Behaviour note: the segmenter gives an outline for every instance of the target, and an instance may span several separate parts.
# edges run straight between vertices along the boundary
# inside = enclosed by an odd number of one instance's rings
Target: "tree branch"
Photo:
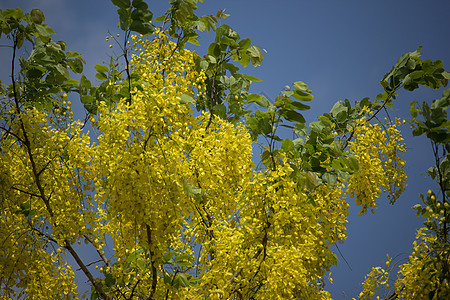
[[[152,244],[152,238],[151,236],[152,232],[150,227],[147,223],[146,225],[147,237],[149,245],[149,250],[151,257],[152,280],[151,292],[147,300],[149,300],[153,299],[153,297],[156,291],[157,283],[157,271],[154,258],[155,256],[153,250],[151,250]]]

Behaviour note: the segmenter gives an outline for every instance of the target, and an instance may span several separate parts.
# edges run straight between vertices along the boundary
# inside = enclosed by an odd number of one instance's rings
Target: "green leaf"
[[[187,197],[193,196],[196,201],[194,202],[198,203],[202,201],[201,195],[203,190],[193,185],[186,181],[183,181],[183,186],[185,193]]]
[[[204,32],[206,29],[207,31],[207,26],[201,19],[199,20],[194,22],[194,24],[199,31]]]
[[[309,94],[313,93],[311,92],[313,91],[309,90],[308,85],[303,82],[299,81],[293,83],[295,89],[301,91],[305,92]]]
[[[269,101],[265,96],[254,93],[248,95],[247,100],[249,102],[253,102],[259,105],[260,106],[264,107],[268,107],[270,106],[270,102]]]
[[[55,68],[56,68],[57,72],[64,78],[64,80],[68,79],[70,77],[69,72],[65,67],[60,64],[57,64]]]
[[[252,64],[255,67],[260,66],[263,59],[263,55],[261,51],[258,47],[254,46],[252,46],[247,49],[247,54],[250,56]]]
[[[154,29],[151,25],[143,23],[142,21],[138,20],[133,20],[131,25],[129,29],[132,31],[134,31],[144,35],[147,35],[153,32],[154,30]]]
[[[157,17],[153,20],[156,22],[163,22],[166,18],[166,16],[164,15]]]
[[[107,273],[105,276],[105,283],[107,287],[111,287],[115,285],[116,281],[112,274],[111,273]]]
[[[224,34],[225,36],[234,40],[239,40],[240,38],[239,34],[235,31],[228,25],[227,24],[223,24],[222,27],[223,28],[225,29]]]
[[[102,81],[107,79],[107,77],[105,73],[96,73],[95,77],[100,80]]]
[[[292,96],[298,100],[303,101],[309,101],[313,100],[314,96],[298,90],[294,90],[293,92],[292,90]]]
[[[109,71],[107,70],[109,70],[107,66],[105,65],[96,64],[94,67],[96,71],[100,72],[101,73],[105,73]]]
[[[208,54],[213,57],[216,58],[218,58],[220,54],[220,48],[218,44],[216,43],[211,43],[208,48]]]
[[[350,156],[349,159],[349,165],[352,171],[356,172],[357,170],[358,172],[359,166],[358,160],[354,157]]]
[[[294,148],[294,144],[292,140],[290,139],[284,139],[282,142],[281,149],[283,149],[285,151],[292,151]]]
[[[305,123],[306,122],[302,114],[299,113],[293,110],[282,111],[282,116],[287,120],[293,122]]]
[[[250,62],[250,56],[245,53],[241,53],[240,55],[240,59],[239,61],[240,63],[244,68],[248,66]]]
[[[305,110],[309,110],[310,108],[310,106],[304,104],[299,102],[293,101],[291,104],[295,109],[305,111]]]
[[[43,74],[46,69],[42,70],[42,68],[39,68],[35,67],[30,69],[27,71],[27,76],[30,78],[40,78]]]
[[[249,38],[245,38],[238,42],[239,48],[239,49],[244,51],[248,49],[250,47],[251,43],[251,39]]]
[[[149,10],[134,9],[131,14],[131,18],[134,20],[145,22],[150,22],[153,16],[152,12],[148,11]]]
[[[330,112],[331,115],[340,123],[344,122],[347,118],[348,111],[348,107],[344,106],[342,102],[343,101],[338,101],[333,107]]]
[[[45,21],[45,17],[43,13],[40,9],[32,9],[30,14],[32,22],[36,24],[40,24],[44,22]]]
[[[174,261],[176,262],[178,261],[182,261],[186,260],[190,261],[194,259],[193,258],[191,255],[182,253],[182,254],[179,255],[175,257]]]
[[[40,24],[36,24],[35,26],[40,38],[44,43],[48,43],[50,41],[51,37],[50,33],[47,30],[47,28]]]
[[[142,0],[133,0],[132,2],[132,6],[140,10],[147,10],[148,8],[148,4]]]
[[[306,172],[306,184],[308,189],[311,190],[312,190],[320,184],[319,180],[316,174],[310,171]]]
[[[111,0],[112,3],[116,6],[120,8],[127,8],[131,6],[131,1],[129,0]]]
[[[131,7],[129,8],[119,8],[117,11],[119,15],[119,20],[120,20],[119,24],[121,29],[125,31],[129,29],[128,28],[130,25]]]
[[[324,181],[330,185],[334,185],[337,181],[336,175],[332,174],[327,172],[328,173],[323,174],[322,177],[323,181]]]
[[[261,82],[264,81],[256,77],[250,75],[240,74],[241,77],[248,80],[257,82]]]
[[[182,94],[180,98],[181,98],[180,103],[181,104],[191,103],[195,103],[195,99],[190,96],[186,94]]]
[[[294,133],[295,133],[301,136],[305,136],[307,132],[307,127],[305,123],[303,122],[299,122],[301,123],[296,123],[294,129]]]
[[[81,84],[84,88],[89,89],[90,89],[92,85],[91,84],[91,83],[87,77],[83,74],[81,77]]]
[[[81,59],[69,59],[68,61],[69,67],[70,65],[71,70],[77,74],[78,74],[82,73],[83,69],[83,61],[82,63]]]

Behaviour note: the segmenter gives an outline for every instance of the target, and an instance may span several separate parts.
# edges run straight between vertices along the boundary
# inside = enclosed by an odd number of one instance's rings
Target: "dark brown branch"
[[[0,129],[4,130],[7,134],[9,134],[13,135],[16,139],[22,143],[23,143],[23,140],[13,132],[8,129],[1,126],[0,125]]]
[[[130,34],[130,30],[125,33],[124,45],[123,50],[123,56],[125,60],[126,66],[126,71],[127,75],[128,85],[129,99],[128,97],[127,102],[130,106],[131,104],[132,98],[131,94],[132,88],[131,76],[130,71],[130,66],[128,58],[128,51],[127,42]]]
[[[25,191],[21,189],[17,188],[13,186],[12,185],[11,189],[16,190],[20,192],[24,193],[31,196],[41,198],[41,196],[30,192]]]
[[[95,289],[101,298],[106,300],[110,298],[105,294],[103,290],[98,284],[90,272],[84,264],[78,255],[67,240],[65,240],[65,243],[64,248],[67,249],[72,256],[83,271],[93,285]]]
[[[84,238],[92,244],[101,258],[101,259],[105,264],[106,266],[110,266],[110,265],[107,259],[101,251],[96,247],[94,243],[89,237],[90,236],[84,235]]]
[[[147,223],[146,225],[147,237],[149,246],[149,250],[151,258],[152,279],[152,283],[151,290],[150,294],[147,300],[149,300],[153,299],[153,297],[156,291],[157,283],[157,271],[155,261],[155,255],[153,251],[152,249],[151,251],[152,243],[152,236],[151,238],[152,232],[150,227]]]

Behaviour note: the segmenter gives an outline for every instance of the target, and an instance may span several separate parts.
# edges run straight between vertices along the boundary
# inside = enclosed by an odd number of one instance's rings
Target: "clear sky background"
[[[303,113],[309,123],[325,112],[329,112],[335,102],[347,98],[352,102],[367,97],[374,99],[382,90],[379,83],[383,76],[403,53],[414,50],[423,45],[422,58],[442,59],[445,69],[450,70],[450,0],[379,0],[353,1],[319,0],[315,1],[297,0],[205,0],[205,4],[200,4],[196,15],[215,14],[220,7],[231,16],[224,21],[238,32],[242,38],[249,37],[255,45],[267,50],[262,66],[257,68],[248,67],[241,72],[261,78],[263,82],[253,84],[253,92],[262,92],[271,99],[275,98],[283,87],[297,81],[303,81],[308,84],[315,97],[311,104],[312,109]],[[429,187],[436,187],[424,174],[433,161],[430,145],[426,139],[413,137],[408,133],[409,127],[403,126],[408,149],[406,169],[409,177],[407,190],[393,207],[386,198],[380,199],[376,213],[357,217],[359,209],[352,205],[349,218],[348,241],[338,247],[350,265],[350,269],[335,249],[339,259],[338,266],[331,269],[335,284],[326,286],[335,299],[350,299],[358,294],[365,276],[373,266],[384,266],[387,252],[392,256],[410,253],[416,230],[421,226],[422,220],[417,218],[411,207],[420,201],[418,193],[426,193]],[[114,51],[105,40],[108,30],[114,34],[121,32],[117,29],[118,17],[114,5],[108,0],[0,0],[0,9],[20,6],[27,13],[33,8],[40,8],[46,16],[46,23],[56,31],[55,40],[63,40],[68,44],[69,50],[81,53],[86,61],[85,73],[87,77],[96,83],[94,65],[108,60]],[[409,101],[432,100],[441,96],[442,92],[422,88],[412,93],[403,91],[394,102],[395,112],[391,116],[398,114],[409,120]],[[10,48],[0,48],[0,80],[6,83],[8,79]],[[146,1],[156,16],[160,15],[170,6],[166,0]],[[203,55],[213,35],[200,38],[200,47],[195,46],[189,47]],[[0,45],[7,43],[2,38]]]

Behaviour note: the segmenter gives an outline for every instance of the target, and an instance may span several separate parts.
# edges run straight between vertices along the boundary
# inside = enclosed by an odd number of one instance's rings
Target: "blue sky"
[[[448,71],[450,62],[450,2],[446,0],[419,1],[415,0],[342,1],[258,0],[206,0],[199,8],[197,15],[214,14],[220,7],[232,16],[224,20],[243,37],[250,37],[255,45],[267,50],[262,66],[257,68],[248,67],[241,72],[259,77],[264,81],[253,85],[253,92],[262,92],[273,100],[284,86],[300,80],[308,84],[315,97],[311,104],[312,109],[304,114],[308,122],[315,120],[317,116],[329,111],[337,100],[348,98],[351,102],[366,97],[375,98],[381,91],[379,81],[403,53],[416,50],[419,46],[423,46],[423,58],[441,59]],[[419,202],[419,193],[425,193],[432,183],[424,174],[432,162],[429,142],[422,138],[411,138],[408,125],[404,127],[408,153],[406,157],[409,180],[407,190],[394,206],[389,205],[387,199],[380,199],[375,215],[357,216],[358,209],[352,206],[349,219],[348,241],[339,247],[352,269],[348,267],[338,254],[340,262],[331,272],[335,284],[327,286],[335,299],[350,299],[358,294],[361,289],[360,284],[372,266],[384,265],[387,252],[392,256],[410,252],[416,229],[422,224],[410,207]],[[72,51],[79,51],[86,60],[85,73],[94,82],[94,65],[108,60],[114,49],[109,49],[105,39],[108,30],[113,34],[118,33],[116,9],[109,0],[1,0],[0,9],[20,6],[26,13],[33,8],[41,8],[46,16],[46,21],[56,32],[55,40],[64,40]],[[443,92],[423,89],[413,92],[401,92],[394,104],[395,112],[409,120],[409,101],[420,101],[438,98]],[[7,48],[0,48],[0,80],[7,81],[8,75],[5,71],[10,53]],[[169,6],[166,0],[147,1],[155,16],[162,14]],[[203,54],[211,38],[205,36],[200,39],[201,47],[189,47]]]

